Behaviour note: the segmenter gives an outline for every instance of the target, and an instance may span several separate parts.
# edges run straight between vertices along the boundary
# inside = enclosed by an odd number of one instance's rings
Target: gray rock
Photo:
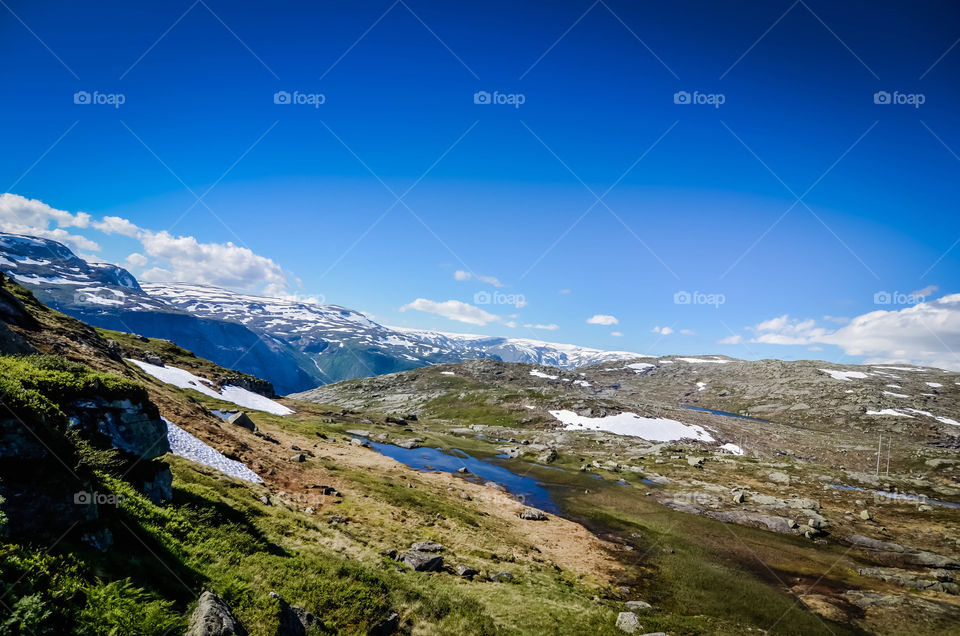
[[[769,473],[768,477],[772,482],[780,484],[789,485],[790,483],[790,478],[788,474],[778,471]]]
[[[277,636],[306,636],[307,630],[319,621],[309,612],[299,607],[289,605],[281,596],[271,591],[270,597],[276,600],[279,606]]]
[[[406,449],[413,449],[420,448],[422,444],[422,440],[414,438],[414,439],[407,440],[395,443],[398,447]]]
[[[241,411],[227,418],[227,421],[232,424],[239,426],[252,432],[256,432],[257,429],[254,423],[246,413]]]
[[[525,508],[519,515],[520,518],[525,520],[540,521],[545,521],[549,519],[546,514],[539,510],[534,508]]]
[[[306,461],[306,457],[303,453],[299,453],[290,457],[290,460],[294,462],[301,463]]]
[[[616,621],[616,627],[625,633],[632,634],[638,633],[643,629],[636,614],[632,612],[620,612]]]
[[[863,510],[859,513],[859,517],[863,520],[872,520],[872,514],[867,510]]]
[[[247,632],[240,622],[235,618],[221,597],[209,591],[205,591],[201,594],[196,607],[190,617],[188,628],[184,636],[246,636]]]
[[[172,474],[168,465],[165,463],[160,462],[157,467],[156,471],[151,478],[146,479],[142,485],[142,491],[152,503],[157,504],[173,500],[172,481]]]
[[[556,450],[551,448],[549,448],[537,456],[537,461],[542,463],[549,464],[555,461],[559,456]]]
[[[625,604],[627,610],[634,612],[651,610],[654,608],[651,604],[644,601],[627,601]]]
[[[493,582],[510,582],[514,580],[514,576],[510,573],[505,571],[501,571],[490,576],[489,580]]]
[[[415,550],[410,550],[400,555],[398,560],[415,571],[429,572],[436,571],[442,568],[443,564],[443,559],[441,556],[427,552]]]
[[[444,546],[433,541],[414,542],[410,548],[411,550],[434,553],[444,551]]]
[[[471,579],[479,573],[479,571],[475,569],[465,565],[457,565],[455,569],[457,575],[463,578]]]
[[[704,461],[704,457],[699,457],[687,456],[687,462],[691,467],[698,468],[702,467]]]

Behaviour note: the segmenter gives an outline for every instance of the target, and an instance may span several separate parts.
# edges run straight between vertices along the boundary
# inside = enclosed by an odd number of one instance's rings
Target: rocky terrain
[[[820,362],[739,361],[721,356],[638,358],[569,369],[484,359],[428,367],[333,384],[279,399],[268,382],[217,365],[169,341],[91,327],[45,306],[24,287],[0,277],[0,390],[7,415],[0,419],[0,634],[82,633],[205,634],[435,633],[614,634],[952,634],[960,624],[960,459],[956,452],[959,375],[935,369],[843,366]]]

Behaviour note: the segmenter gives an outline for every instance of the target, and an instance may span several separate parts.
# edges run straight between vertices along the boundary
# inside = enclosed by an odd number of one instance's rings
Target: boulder
[[[276,600],[279,606],[277,636],[306,636],[308,629],[319,622],[314,615],[300,607],[292,606],[288,603],[278,594],[271,592],[270,597]]]
[[[246,636],[247,632],[240,622],[235,618],[221,597],[209,591],[205,591],[201,594],[196,607],[190,617],[188,628],[184,636]]]
[[[298,463],[302,463],[306,461],[306,457],[303,453],[299,453],[290,457],[290,461],[296,462]]]
[[[549,448],[537,456],[537,461],[541,463],[549,464],[553,462],[558,458],[558,454],[556,450],[552,448]]]
[[[489,576],[489,580],[493,582],[509,582],[513,581],[514,577],[510,572],[502,571]]]
[[[436,554],[414,550],[410,550],[400,555],[398,560],[415,571],[428,572],[437,571],[443,567],[443,557]]]
[[[545,521],[549,519],[546,514],[539,510],[534,508],[525,508],[519,515],[520,518],[525,520],[540,521]]]
[[[643,629],[639,622],[637,615],[632,612],[619,612],[616,622],[616,627],[625,633],[632,634],[638,633]]]
[[[465,565],[458,565],[455,569],[457,575],[463,578],[471,579],[479,573],[479,571],[475,569]]]
[[[245,412],[241,411],[228,417],[226,421],[252,432],[256,432],[257,429],[255,424]]]
[[[653,610],[653,606],[651,604],[644,601],[627,601],[625,604],[626,609],[632,612],[645,611]]]
[[[172,481],[172,474],[169,467],[166,463],[159,462],[153,475],[144,480],[142,486],[142,491],[152,503],[157,504],[173,500]]]
[[[406,449],[413,449],[420,448],[422,444],[422,440],[415,438],[413,439],[407,440],[396,443],[396,446]]]
[[[775,483],[786,485],[790,485],[790,478],[788,474],[778,471],[772,472],[768,475],[769,480]]]
[[[692,467],[697,468],[701,468],[704,462],[704,457],[699,457],[687,456],[687,463]]]

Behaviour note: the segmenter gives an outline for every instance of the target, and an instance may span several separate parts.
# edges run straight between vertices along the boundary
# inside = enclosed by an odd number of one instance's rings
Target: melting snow
[[[828,374],[835,379],[845,381],[849,381],[851,378],[862,379],[869,377],[865,373],[857,371],[846,371],[827,369],[818,369],[821,371]]]
[[[866,414],[869,415],[879,415],[894,416],[912,418],[912,416],[902,412],[892,409],[883,409],[879,411],[867,411]]]
[[[908,398],[911,396],[888,391],[883,391],[883,395],[888,395],[899,398]]]
[[[639,362],[626,365],[623,369],[629,369],[633,370],[637,373],[642,373],[646,369],[651,368],[656,366],[656,365],[648,363]]]
[[[926,386],[927,385],[934,388],[939,388],[943,386],[941,383],[931,382],[926,382]]]
[[[690,363],[715,363],[722,364],[729,363],[731,360],[719,359],[690,358],[686,357],[680,357],[675,359],[683,361]]]
[[[698,388],[698,391],[704,391],[707,385],[703,382],[697,382],[696,384]]]
[[[696,425],[687,425],[675,420],[660,418],[645,418],[629,412],[603,417],[593,418],[579,415],[570,410],[554,410],[548,412],[566,426],[566,430],[599,430],[626,436],[634,436],[653,441],[671,441],[686,438],[709,442],[716,441],[703,427]]]
[[[172,454],[216,469],[230,476],[243,480],[255,483],[264,483],[258,475],[241,463],[227,458],[215,449],[174,424],[163,418],[167,425],[167,435]]]
[[[293,413],[292,410],[264,396],[236,386],[224,386],[220,392],[215,389],[210,381],[199,377],[185,370],[169,366],[159,366],[136,360],[128,359],[127,361],[137,365],[141,370],[155,378],[183,389],[192,389],[211,397],[231,402],[242,407],[266,412],[278,415],[287,415]]]
[[[546,374],[537,370],[532,370],[528,373],[532,376],[547,379],[555,380],[559,378],[559,376]]]
[[[590,387],[592,386],[588,381],[584,380],[576,380],[572,383],[575,385],[583,387]]]
[[[441,375],[454,376],[455,376],[455,373],[451,371],[440,371]]]
[[[730,443],[728,443],[721,446],[720,448],[726,450],[735,455],[741,456],[745,455],[743,449],[737,445]]]

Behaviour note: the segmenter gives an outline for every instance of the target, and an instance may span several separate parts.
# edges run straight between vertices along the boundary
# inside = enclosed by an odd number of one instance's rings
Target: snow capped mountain
[[[280,392],[302,391],[320,384],[478,358],[573,368],[597,363],[638,358],[643,355],[624,351],[608,351],[530,339],[483,336],[391,327],[378,324],[360,312],[343,307],[249,295],[200,284],[139,283],[127,270],[113,265],[87,262],[56,241],[0,233],[0,268],[33,291],[45,303],[96,326],[168,339],[217,363],[270,380]]]
[[[373,322],[360,312],[333,305],[324,305],[241,294],[203,285],[145,283],[143,287],[147,293],[191,314],[239,322],[252,329],[265,332],[282,339],[314,359],[317,368],[328,368],[331,357],[344,357],[348,364],[352,353],[357,355],[354,360],[362,368],[365,363],[358,352],[373,353],[395,359],[398,370],[474,358],[492,358],[510,362],[523,362],[570,368],[607,361],[637,358],[641,354],[621,351],[610,352],[573,345],[552,343],[528,339],[496,337],[390,327]],[[354,377],[381,374],[368,369]]]

